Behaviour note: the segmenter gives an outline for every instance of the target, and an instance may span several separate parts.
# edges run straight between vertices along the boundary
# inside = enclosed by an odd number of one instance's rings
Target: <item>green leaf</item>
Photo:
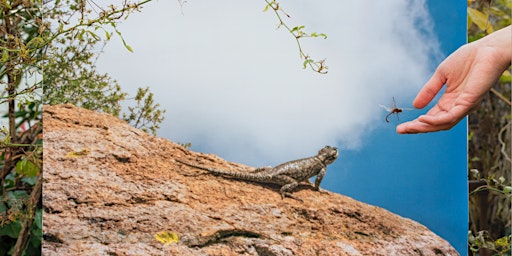
[[[468,7],[467,9],[468,15],[472,22],[476,24],[480,29],[487,32],[487,33],[491,33],[494,31],[492,25],[490,24],[489,17],[483,13],[473,8]]]
[[[2,53],[1,62],[4,63],[8,61],[9,57],[9,55],[7,51],[3,51]]]
[[[81,31],[77,33],[76,38],[81,41],[83,40],[83,36],[85,32],[85,30],[81,30]]]
[[[85,30],[85,32],[89,34],[91,36],[96,40],[100,40],[101,39],[98,35],[93,32],[89,30]]]
[[[17,162],[16,167],[16,172],[25,176],[32,177],[37,175],[39,171],[39,167],[37,166],[26,158],[25,158],[22,160]]]
[[[125,48],[129,51],[133,53],[133,51],[132,47],[126,44],[124,44]]]
[[[305,69],[306,68],[308,64],[315,62],[314,61],[310,59],[308,59],[304,61],[303,64],[303,68]]]
[[[474,132],[472,131],[470,131],[468,135],[468,141],[472,141],[471,140],[474,135]]]
[[[131,46],[128,45],[122,36],[121,32],[116,29],[116,33],[120,36],[121,39],[123,44],[127,50],[133,53],[133,48],[132,50]]]
[[[42,209],[37,209],[35,214],[34,217],[34,224],[31,228],[30,243],[32,247],[37,249],[40,245],[42,240]]]
[[[59,26],[57,31],[59,32],[57,33],[62,33],[64,30],[64,23],[60,22]]]
[[[37,180],[37,176],[33,176],[29,177],[27,176],[22,178],[21,177],[21,181],[27,184],[32,186],[35,185],[35,184]]]
[[[503,83],[510,83],[512,81],[511,76],[511,74],[509,70],[505,70],[500,78],[500,82]]]
[[[34,219],[34,224],[40,229],[42,229],[42,209],[38,209],[35,214]]]
[[[467,27],[465,27],[469,29],[473,23],[472,18],[471,20],[471,16],[468,15],[467,18]],[[468,42],[471,42],[472,40],[471,41],[469,37],[472,35],[468,35]],[[469,12],[469,6],[468,8],[468,14]]]
[[[494,247],[497,248],[509,248],[510,246],[509,241],[508,243],[508,238],[509,237],[505,236],[501,238],[499,238],[495,241],[494,242]]]
[[[297,26],[293,28],[292,28],[291,32],[299,31],[305,27],[303,26]]]
[[[15,201],[18,202],[21,200],[22,201],[29,198],[29,194],[24,190],[16,190],[7,192],[9,199],[8,203],[9,201],[11,208]]]
[[[0,236],[5,235],[6,235],[12,238],[16,238],[18,237],[21,230],[22,226],[20,222],[12,222],[4,226],[0,227]]]
[[[5,187],[3,188],[11,188],[15,186],[15,180],[16,178],[14,173],[9,173],[11,174],[6,175],[3,186]]]

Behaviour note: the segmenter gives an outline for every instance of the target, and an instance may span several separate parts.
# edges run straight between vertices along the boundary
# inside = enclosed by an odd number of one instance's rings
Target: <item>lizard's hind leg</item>
[[[284,200],[284,197],[288,197],[299,201],[302,202],[304,202],[304,200],[302,200],[302,199],[298,197],[293,195],[293,194],[288,192],[284,192],[283,194],[282,192],[282,196]]]
[[[286,197],[292,198],[296,200],[304,202],[303,201],[303,200],[297,197],[292,195],[292,191],[300,184],[296,180],[288,176],[284,175],[279,175],[274,177],[275,180],[284,185],[281,187],[280,192],[283,199]]]

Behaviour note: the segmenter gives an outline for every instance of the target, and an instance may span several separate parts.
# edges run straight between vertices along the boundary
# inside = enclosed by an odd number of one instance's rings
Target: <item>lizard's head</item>
[[[338,150],[336,147],[326,146],[325,147],[321,149],[318,153],[318,155],[324,159],[325,163],[326,164],[330,164],[334,162],[337,159],[338,155]]]

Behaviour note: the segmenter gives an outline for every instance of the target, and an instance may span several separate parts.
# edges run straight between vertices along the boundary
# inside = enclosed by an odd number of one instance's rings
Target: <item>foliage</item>
[[[158,109],[159,104],[154,102],[153,97],[153,93],[149,93],[149,87],[145,88],[139,88],[135,97],[136,105],[133,107],[128,107],[129,114],[123,114],[123,119],[132,124],[133,127],[139,128],[147,132],[151,131],[150,132],[155,135],[160,123],[163,121],[163,115],[166,111]]]
[[[470,246],[470,252],[477,253],[480,249],[484,248],[493,251],[494,255],[505,256],[511,254],[511,248],[512,236],[510,235],[499,238],[494,241],[490,238],[488,233],[486,230],[477,232],[476,237],[470,230],[468,233],[468,239]]]
[[[31,0],[33,1],[4,1],[0,6],[0,14],[1,18],[0,29],[0,49],[1,53],[0,78],[0,84],[4,84],[6,89],[1,95],[1,103],[8,103],[9,136],[14,143],[17,137],[15,123],[16,100],[26,94],[31,94],[41,87],[39,79],[41,69],[38,61],[43,53],[44,49],[44,42],[41,36],[45,31],[41,29],[42,19],[42,14],[40,10],[41,1]]]
[[[471,192],[470,195],[472,195],[481,191],[485,190],[493,192],[500,196],[507,198],[509,201],[512,200],[512,187],[510,183],[506,183],[507,181],[505,177],[501,176],[497,179],[492,175],[485,179],[480,177],[480,172],[475,169],[471,169],[470,171],[473,177],[477,180],[483,181],[485,185],[480,186]]]
[[[48,8],[52,10],[49,21],[58,24],[57,32],[68,31],[59,37],[55,38],[48,50],[44,76],[45,92],[44,104],[52,105],[70,103],[87,109],[109,113],[115,116],[121,116],[136,127],[155,134],[164,118],[165,110],[160,110],[159,105],[154,102],[153,95],[148,88],[139,88],[135,98],[136,106],[128,106],[128,113],[122,113],[121,102],[127,99],[127,93],[123,92],[120,85],[107,74],[99,74],[94,63],[100,55],[95,51],[101,43],[104,47],[113,35],[118,35],[128,51],[133,52],[132,48],[127,44],[117,27],[120,20],[127,18],[132,11],[139,11],[142,5],[149,2],[148,0],[137,3],[131,3],[124,0],[120,6],[101,7],[98,3],[90,1],[69,1],[56,1],[53,6]],[[98,32],[104,32],[104,38],[100,37]],[[67,22],[75,18],[76,22]]]
[[[28,221],[33,222],[31,226],[27,245],[23,247],[25,255],[39,255],[42,236],[42,210],[40,206],[36,208],[31,201],[30,189],[35,185],[40,174],[41,163],[40,162],[41,157],[32,155],[24,158],[16,164],[16,171],[9,174],[5,177],[3,188],[5,192],[0,197],[0,255],[13,254],[15,249],[15,244],[20,236],[23,225]],[[43,148],[39,147],[38,152],[33,152],[33,154],[41,154]]]
[[[3,178],[2,189],[0,196],[0,255],[10,254],[15,255],[21,255],[22,252],[28,255],[36,255],[40,254],[40,247],[42,235],[42,211],[40,202],[42,181],[41,177],[42,159],[42,147],[41,126],[37,124],[21,134],[19,142],[27,144],[19,146],[23,149],[23,153],[16,155],[19,159],[12,170]],[[1,155],[4,160],[7,155],[5,153]],[[4,161],[2,168],[6,168],[6,161]],[[25,239],[25,243],[20,243],[23,239]],[[27,232],[21,232],[25,228]]]
[[[41,114],[39,110],[41,85],[42,57],[46,48],[44,37],[48,35],[42,21],[41,0],[5,0],[0,2],[0,84],[6,89],[0,93],[0,103],[6,105],[7,112],[4,118],[8,119],[8,127],[2,128],[2,133],[5,137],[0,140],[0,178],[1,182],[0,197],[0,255],[39,255],[42,233],[42,214],[40,201],[42,184],[42,139]]]
[[[512,4],[509,0],[496,0],[492,1],[488,0],[468,0],[468,42],[474,41],[510,24],[510,19]]]
[[[55,42],[48,50],[43,80],[45,97],[42,104],[52,105],[70,103],[83,108],[110,113],[117,116],[121,110],[120,101],[124,100],[127,94],[121,91],[120,85],[106,74],[98,74],[95,66],[93,62],[94,55],[93,50],[99,40],[95,38],[84,38],[80,39],[67,35],[66,38],[59,38],[59,43]]]
[[[480,181],[482,185],[470,193],[469,204],[470,223],[469,240],[469,247],[472,252],[484,255],[490,252],[481,249],[488,249],[499,255],[510,255],[511,215],[511,198],[510,194],[511,184],[511,103],[510,70],[506,70],[500,79],[491,89],[489,94],[485,95],[479,107],[469,115],[469,137],[468,164],[475,179]],[[481,1],[476,0],[468,0],[468,38],[470,42],[478,39],[503,27],[510,25],[511,21],[510,15],[512,7],[512,3],[508,0]]]

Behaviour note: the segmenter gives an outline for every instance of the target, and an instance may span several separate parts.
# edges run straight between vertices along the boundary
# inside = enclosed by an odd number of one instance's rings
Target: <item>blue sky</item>
[[[335,1],[278,1],[291,18],[285,20],[290,26],[305,25],[305,31],[327,33],[328,39],[303,40],[304,50],[314,59],[325,59],[330,71],[326,76],[302,69],[294,39],[282,29],[276,29],[277,19],[272,12],[262,12],[265,1],[242,2],[233,0],[219,1],[193,0],[185,3],[182,16],[177,1],[155,1],[144,7],[143,12],[131,16],[120,27],[126,40],[134,49],[135,53],[128,53],[117,38],[107,46],[97,64],[100,71],[108,73],[133,95],[137,87],[150,85],[156,99],[168,112],[158,135],[179,142],[192,142],[193,150],[216,154],[228,160],[255,166],[266,166],[312,155],[325,145],[336,146],[341,149],[340,157],[328,170],[321,187],[383,208],[420,222],[447,240],[464,255],[466,250],[467,228],[467,153],[466,124],[462,122],[450,131],[418,135],[397,135],[394,128],[399,121],[392,117],[390,123],[385,122],[386,113],[378,104],[390,104],[393,96],[401,107],[409,107],[415,95],[442,59],[465,42],[466,1],[418,0],[361,1],[357,0]],[[412,110],[400,114],[400,121],[411,120],[427,110]]]

